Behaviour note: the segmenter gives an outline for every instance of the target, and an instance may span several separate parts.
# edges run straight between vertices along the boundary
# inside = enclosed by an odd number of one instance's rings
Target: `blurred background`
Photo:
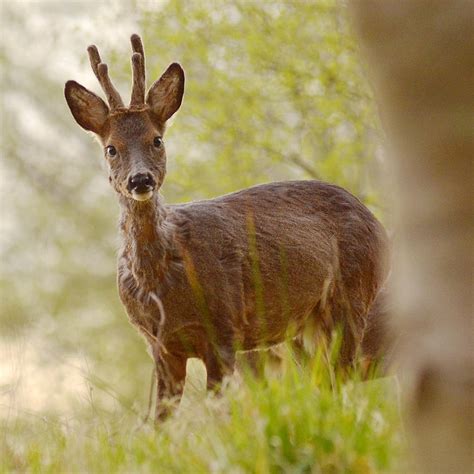
[[[167,132],[168,175],[162,191],[167,203],[212,197],[258,183],[276,180],[316,178],[342,185],[363,200],[380,218],[385,219],[379,172],[384,163],[379,147],[379,130],[372,101],[344,10],[336,0],[271,2],[236,0],[207,1],[47,1],[17,1],[1,3],[2,24],[1,187],[0,414],[62,412],[84,403],[107,410],[124,409],[144,411],[152,366],[143,341],[129,323],[116,292],[115,260],[118,243],[118,207],[114,193],[109,187],[101,151],[95,140],[76,125],[63,98],[64,81],[72,78],[99,94],[100,88],[88,64],[86,46],[96,43],[125,102],[129,99],[131,78],[129,35],[134,32],[141,34],[145,45],[149,85],[160,76],[170,62],[179,61],[187,72],[184,103]]]

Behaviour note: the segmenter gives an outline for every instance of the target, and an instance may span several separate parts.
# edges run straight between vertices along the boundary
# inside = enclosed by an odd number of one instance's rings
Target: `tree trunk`
[[[396,200],[395,207],[398,223],[394,275],[395,294],[393,322],[402,337],[398,354],[413,445],[421,469],[426,473],[473,472],[474,386],[472,281],[473,261],[473,216],[474,98],[474,3],[470,0],[449,1],[445,0],[355,0],[351,7],[379,103],[383,121],[390,140]]]

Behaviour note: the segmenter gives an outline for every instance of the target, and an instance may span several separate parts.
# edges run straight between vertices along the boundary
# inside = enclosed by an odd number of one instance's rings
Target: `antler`
[[[141,39],[136,33],[131,36],[132,51],[133,49],[132,60],[133,82],[130,107],[139,107],[145,105],[145,58],[143,45]],[[106,64],[102,62],[97,48],[94,44],[87,48],[92,69],[106,95],[111,111],[125,107],[119,93],[113,85],[108,74],[108,68]]]
[[[123,102],[118,92],[113,85],[108,74],[108,68],[106,64],[102,62],[97,48],[94,44],[87,48],[92,69],[106,95],[111,111],[124,106]]]
[[[145,61],[144,48],[141,39],[136,33],[131,36],[131,41],[133,53],[132,58],[133,82],[130,106],[139,106],[144,105],[145,101]]]

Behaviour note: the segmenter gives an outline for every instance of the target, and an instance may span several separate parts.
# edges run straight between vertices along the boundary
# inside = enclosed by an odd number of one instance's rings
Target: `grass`
[[[378,473],[395,471],[399,465],[403,446],[395,380],[388,378],[361,382],[356,372],[345,382],[333,371],[320,352],[312,360],[297,365],[291,357],[285,357],[280,371],[262,379],[256,379],[246,373],[229,381],[219,396],[205,395],[203,386],[204,368],[197,360],[190,364],[184,399],[174,416],[156,428],[129,411],[119,410],[112,412],[90,408],[79,410],[68,418],[59,415],[31,416],[22,415],[0,420],[0,472],[64,473],[87,472],[220,473]]]

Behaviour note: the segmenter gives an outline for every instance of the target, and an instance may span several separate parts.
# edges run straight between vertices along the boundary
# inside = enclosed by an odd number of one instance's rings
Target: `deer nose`
[[[156,183],[153,177],[150,173],[139,173],[129,177],[128,181],[127,188],[129,192],[133,192],[138,194],[147,193],[151,191],[156,187]]]

